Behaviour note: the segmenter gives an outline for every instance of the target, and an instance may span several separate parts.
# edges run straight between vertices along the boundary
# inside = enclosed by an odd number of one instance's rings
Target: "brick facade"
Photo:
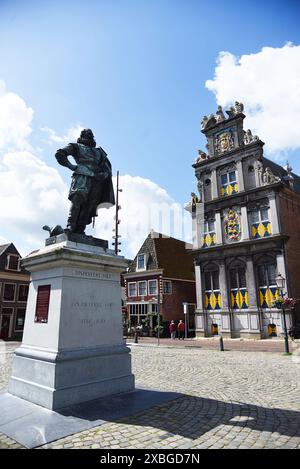
[[[20,266],[19,261],[22,257],[12,243],[0,246],[0,339],[5,340],[21,340],[22,336],[25,317],[30,276],[28,272]]]
[[[189,331],[192,335],[194,328],[194,314],[196,298],[193,259],[184,242],[155,233],[150,233],[132,262],[127,273],[123,275],[125,286],[127,312],[129,325],[134,326],[146,320],[150,321],[150,327],[152,331],[157,323],[157,303],[160,298],[160,312],[164,328],[164,333],[168,335],[168,326],[171,320],[178,322],[185,319],[183,309],[183,302],[188,302]],[[146,263],[144,270],[139,271],[138,264],[138,257],[145,255]],[[153,290],[156,281],[157,290]]]
[[[288,188],[283,188],[279,194],[278,201],[280,217],[280,221],[282,233],[288,237],[288,238],[285,244],[285,250],[287,278],[289,294],[291,297],[300,298],[300,281],[299,277],[300,273],[300,195]]]
[[[195,283],[190,281],[185,281],[175,279],[177,280],[172,280],[172,294],[163,294],[163,304],[162,308],[163,314],[165,321],[169,321],[173,320],[175,321],[184,320],[183,305],[184,301],[190,304],[195,304],[196,300]]]

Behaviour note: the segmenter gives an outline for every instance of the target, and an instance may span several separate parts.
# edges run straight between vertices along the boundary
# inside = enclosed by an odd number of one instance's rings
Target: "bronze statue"
[[[93,133],[90,129],[83,129],[76,143],[71,143],[56,152],[55,156],[59,164],[73,170],[72,180],[68,198],[71,202],[71,206],[69,214],[67,228],[74,233],[84,234],[85,227],[92,222],[97,215],[98,208],[108,208],[115,204],[114,192],[112,182],[112,174],[111,165],[104,150],[100,147],[96,147],[96,143]],[[68,156],[72,156],[76,162],[76,166],[69,161]]]

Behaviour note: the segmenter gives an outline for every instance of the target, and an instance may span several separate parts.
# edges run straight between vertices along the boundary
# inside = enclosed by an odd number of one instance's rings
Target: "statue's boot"
[[[69,216],[67,222],[67,228],[71,230],[69,231],[76,232],[77,232],[77,221],[79,217],[80,211],[80,206],[76,204],[73,203],[70,209]]]

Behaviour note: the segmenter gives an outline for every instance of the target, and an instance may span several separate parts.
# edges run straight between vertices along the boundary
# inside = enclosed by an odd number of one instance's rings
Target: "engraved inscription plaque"
[[[36,306],[35,317],[35,322],[43,323],[47,323],[48,321],[49,302],[50,298],[50,292],[51,286],[49,285],[43,285],[38,287]]]

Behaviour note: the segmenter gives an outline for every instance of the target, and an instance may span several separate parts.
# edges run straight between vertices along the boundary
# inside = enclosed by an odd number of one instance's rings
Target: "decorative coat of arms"
[[[218,135],[215,140],[215,145],[217,153],[221,154],[231,150],[234,149],[234,137],[232,132],[230,131],[225,131]]]
[[[225,235],[227,240],[230,241],[239,241],[241,237],[241,226],[240,217],[237,211],[232,208],[233,209],[229,209],[225,217],[224,224]]]

